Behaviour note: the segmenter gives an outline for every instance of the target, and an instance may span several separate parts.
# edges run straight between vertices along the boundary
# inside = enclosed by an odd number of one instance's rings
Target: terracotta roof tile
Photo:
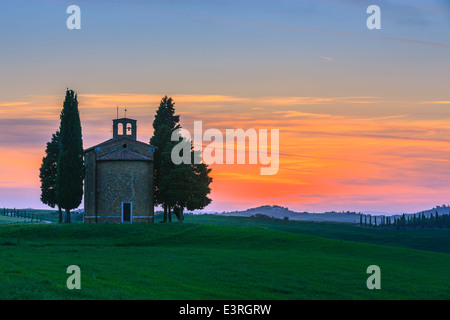
[[[121,149],[123,150],[116,151],[105,155],[97,159],[97,160],[101,161],[114,160],[136,160],[147,161],[154,160],[151,158],[146,156],[130,150],[126,149]]]

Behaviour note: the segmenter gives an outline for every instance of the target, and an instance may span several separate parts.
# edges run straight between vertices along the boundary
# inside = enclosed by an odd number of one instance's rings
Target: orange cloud
[[[255,204],[282,204],[298,210],[320,211],[325,209],[372,210],[386,208],[410,210],[424,208],[446,201],[450,188],[450,180],[448,174],[448,155],[450,151],[450,125],[446,117],[445,101],[435,101],[436,112],[425,119],[412,117],[405,110],[405,106],[415,103],[408,101],[385,101],[376,97],[238,97],[219,95],[173,95],[177,112],[181,117],[183,128],[193,131],[193,120],[203,120],[203,129],[218,128],[224,135],[227,128],[280,129],[280,149],[279,170],[276,176],[260,176],[260,165],[212,165],[214,182],[212,188],[213,204],[207,209],[216,210],[243,208]],[[33,96],[27,101],[0,103],[0,124],[9,133],[0,138],[0,152],[9,156],[1,158],[0,187],[13,189],[33,187],[39,189],[38,171],[46,143],[58,126],[63,97],[47,96]],[[138,139],[147,142],[153,133],[152,121],[162,95],[150,94],[80,94],[79,99],[85,148],[111,138],[112,119],[116,117],[116,106],[127,107],[129,116],[138,120]],[[353,107],[359,104],[366,107],[367,116],[361,116],[361,112]]]
[[[424,104],[450,104],[450,101],[424,101],[426,102],[421,102]]]

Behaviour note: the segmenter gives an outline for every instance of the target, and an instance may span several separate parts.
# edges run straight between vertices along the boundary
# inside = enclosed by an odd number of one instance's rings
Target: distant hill
[[[379,216],[383,215],[395,217],[400,217],[402,213],[389,214],[381,212],[370,211],[364,212],[352,212],[348,211],[344,212],[335,212],[335,211],[320,213],[298,212],[293,211],[285,207],[276,205],[272,206],[268,205],[248,209],[243,211],[224,212],[220,215],[235,216],[245,216],[249,217],[259,215],[266,215],[273,218],[283,219],[288,216],[289,220],[314,221],[323,221],[342,222],[359,223],[359,218],[360,214],[366,215]],[[439,215],[450,213],[450,205],[443,205],[441,206],[437,206],[431,209],[415,213],[418,214],[423,212],[427,217],[431,214],[435,214],[437,210]],[[406,214],[406,216],[411,216],[415,214],[411,212],[410,214]]]
[[[359,222],[359,213],[355,212],[331,212],[319,213],[297,212],[291,210],[286,207],[279,206],[275,205],[274,206],[266,205],[255,208],[251,208],[244,211],[224,212],[220,215],[235,216],[247,216],[247,217],[259,215],[266,215],[270,217],[275,218],[283,219],[287,217],[291,220],[314,221],[323,221],[344,222],[348,222],[355,223]]]
[[[437,206],[432,209],[427,210],[418,212],[418,213],[422,213],[422,212],[427,216],[429,216],[431,214],[436,214],[434,213],[438,212],[438,215],[449,214],[450,212],[450,206],[448,205],[443,205],[441,206]]]
[[[443,205],[441,206],[437,206],[431,209],[421,211],[414,213],[405,213],[406,218],[407,217],[417,215],[424,213],[426,217],[429,217],[432,213],[434,216],[437,211],[438,215],[449,214],[450,212],[450,206],[448,205]],[[402,213],[397,214],[391,215],[393,217],[398,217],[402,216]]]

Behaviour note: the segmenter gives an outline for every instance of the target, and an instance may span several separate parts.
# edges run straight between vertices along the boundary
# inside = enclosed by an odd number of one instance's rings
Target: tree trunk
[[[164,207],[164,211],[163,222],[167,222],[167,205],[164,204],[163,207]]]
[[[71,223],[70,210],[71,209],[65,209],[65,223]]]
[[[169,205],[168,210],[168,216],[169,222],[172,222],[171,208]]]
[[[180,218],[179,216],[179,221],[182,223],[184,220],[184,212],[183,214],[184,208],[180,206],[179,210],[179,214]]]
[[[63,223],[63,217],[62,210],[60,206],[58,206],[59,216],[59,222],[60,224]]]
[[[173,212],[177,218],[179,222],[182,222],[182,216],[183,208],[181,206],[177,205],[175,206],[174,207]]]

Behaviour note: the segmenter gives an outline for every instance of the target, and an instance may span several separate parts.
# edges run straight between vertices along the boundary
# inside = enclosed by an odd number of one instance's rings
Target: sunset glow
[[[442,202],[450,186],[450,182],[446,178],[449,162],[445,155],[450,151],[450,142],[446,140],[450,133],[450,125],[443,118],[445,112],[433,119],[422,120],[411,114],[393,115],[374,114],[366,118],[356,115],[346,115],[314,113],[308,108],[309,104],[322,106],[341,106],[351,101],[366,106],[368,101],[359,97],[332,98],[290,97],[266,97],[256,98],[198,95],[173,95],[177,111],[181,116],[181,125],[188,130],[193,130],[193,120],[203,120],[204,129],[217,128],[224,133],[229,128],[257,129],[262,128],[276,128],[280,130],[280,163],[278,175],[272,176],[260,176],[259,165],[212,165],[214,179],[212,196],[214,201],[207,210],[237,209],[264,204],[282,204],[294,209],[315,211],[355,209],[359,210],[372,209],[410,210]],[[2,153],[10,156],[2,159],[0,188],[5,191],[30,192],[36,199],[30,203],[38,205],[39,187],[38,170],[46,141],[57,128],[60,105],[59,97],[32,97],[29,101],[5,103],[2,110],[8,109],[10,124],[7,128],[9,144],[2,143]],[[110,138],[112,120],[116,115],[115,104],[126,105],[130,117],[138,120],[138,139],[147,143],[152,135],[152,120],[161,96],[140,94],[98,95],[80,94],[79,99],[85,149]],[[422,106],[425,102],[400,101],[395,103],[378,99],[372,103],[382,108],[386,105],[401,105]]]
[[[160,100],[165,94],[172,97],[183,128],[193,130],[194,121],[203,121],[203,130],[216,127],[225,135],[225,129],[280,129],[280,169],[275,176],[260,176],[260,165],[212,164],[212,203],[205,211],[239,210],[266,204],[286,206],[297,211],[323,212],[330,210],[401,212],[415,212],[448,202],[450,189],[450,153],[449,41],[448,6],[438,1],[425,8],[414,1],[407,5],[397,1],[388,1],[385,22],[379,32],[365,29],[365,4],[351,6],[344,1],[305,2],[300,4],[262,1],[261,5],[241,4],[229,8],[218,2],[205,7],[202,1],[193,1],[187,13],[181,2],[169,10],[163,3],[134,3],[125,7],[121,1],[105,8],[100,1],[80,1],[84,13],[82,30],[76,31],[55,28],[65,17],[65,4],[49,1],[22,7],[7,1],[0,5],[0,12],[36,17],[39,27],[34,29],[32,19],[22,25],[7,16],[0,20],[0,31],[5,46],[0,61],[1,72],[0,121],[2,132],[0,139],[0,206],[46,208],[39,200],[39,169],[46,143],[57,129],[66,87],[77,91],[85,149],[112,137],[112,123],[119,105],[119,114],[137,120],[138,140],[148,143],[153,132],[152,121]],[[392,13],[401,12],[407,7],[428,22],[395,20]],[[54,20],[39,18],[40,11],[45,11]],[[126,18],[115,19],[120,10],[127,10]]]

